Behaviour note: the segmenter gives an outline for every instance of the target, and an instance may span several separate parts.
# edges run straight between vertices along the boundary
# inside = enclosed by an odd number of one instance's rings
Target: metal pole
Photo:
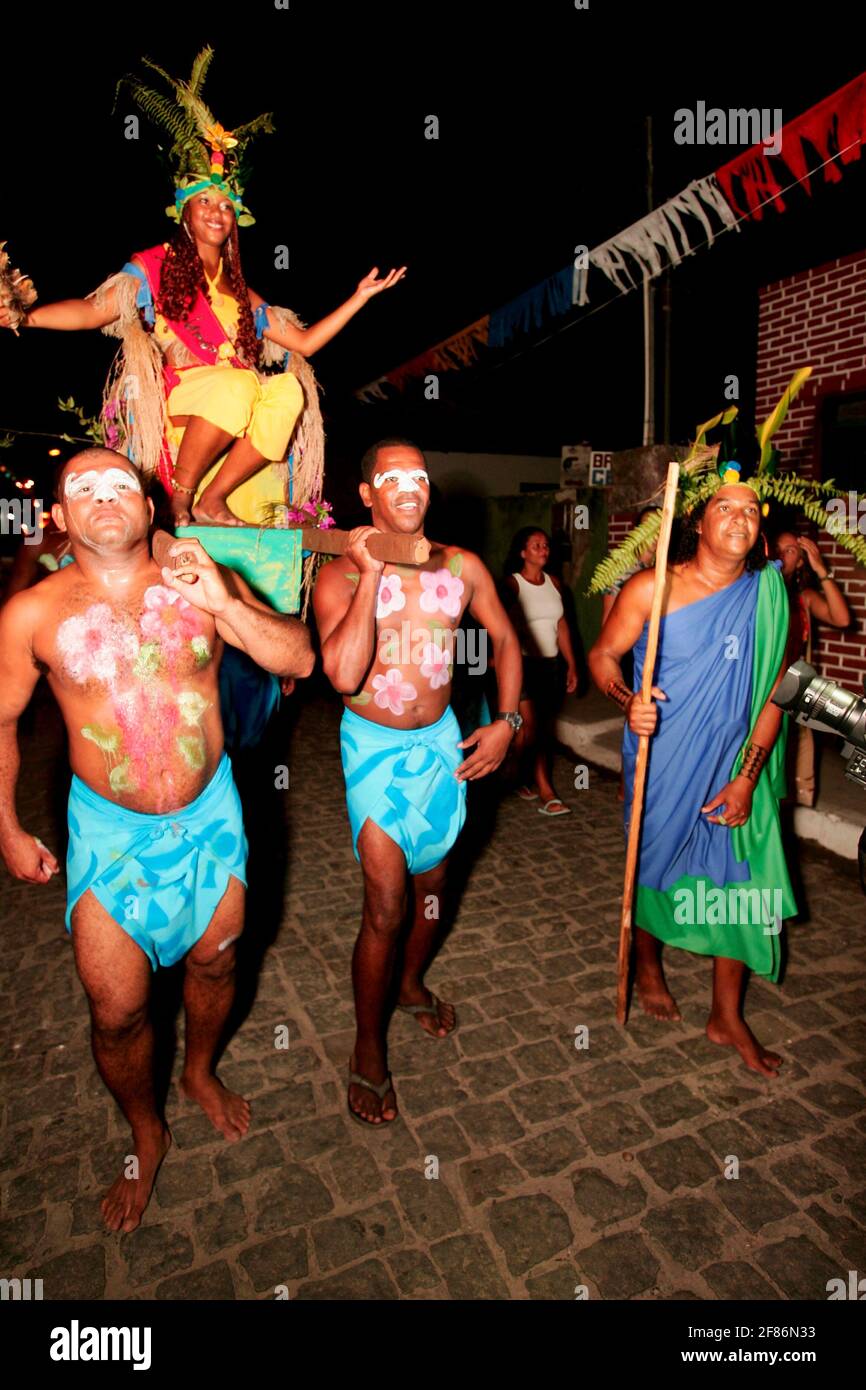
[[[655,306],[655,292],[651,279],[646,275],[643,284],[644,344],[644,403],[643,446],[655,444],[654,312]],[[653,173],[652,116],[646,116],[647,177],[647,193],[648,211],[653,211]]]

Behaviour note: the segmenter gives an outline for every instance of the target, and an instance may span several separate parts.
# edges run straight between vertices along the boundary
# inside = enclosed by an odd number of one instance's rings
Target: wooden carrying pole
[[[373,558],[388,563],[401,565],[420,565],[425,563],[429,557],[431,546],[427,538],[381,533],[368,536],[367,547]],[[336,528],[323,530],[316,527],[298,528],[282,528],[286,530],[301,529],[303,549],[321,554],[339,555],[346,552],[350,532]],[[177,537],[160,530],[154,532],[152,540],[152,552],[155,559],[162,567],[168,547],[184,539],[182,527]],[[173,562],[176,569],[182,556],[175,556]],[[247,528],[252,532],[257,532],[259,528]],[[278,535],[280,528],[274,528]]]
[[[628,1012],[628,989],[631,952],[633,903],[649,746],[649,735],[640,735],[636,760],[631,813],[628,834],[619,945],[617,989],[617,1022],[624,1025]],[[680,465],[676,462],[669,462],[659,538],[656,551],[654,586],[640,696],[642,703],[650,703],[657,652],[660,620],[667,577],[667,559],[675,507]]]

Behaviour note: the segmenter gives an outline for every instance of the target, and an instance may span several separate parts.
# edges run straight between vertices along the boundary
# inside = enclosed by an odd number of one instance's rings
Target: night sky
[[[256,142],[246,200],[258,222],[240,233],[246,278],[261,294],[313,321],[346,298],[371,265],[409,264],[406,283],[372,302],[314,362],[325,392],[330,494],[352,473],[362,448],[383,434],[409,434],[427,448],[558,454],[562,444],[583,440],[614,450],[642,442],[642,321],[638,291],[530,350],[441,378],[441,400],[427,403],[417,381],[399,404],[360,406],[350,392],[447,336],[569,262],[576,242],[594,246],[646,213],[645,115],[653,115],[656,204],[734,156],[738,147],[675,145],[673,112],[693,105],[781,107],[787,121],[857,75],[863,54],[815,9],[806,33],[787,6],[610,5],[595,0],[581,13],[567,0],[508,8],[494,4],[343,5],[297,0],[284,12],[267,0],[252,0],[232,10],[186,5],[154,7],[153,16],[179,15],[170,29],[141,7],[96,11],[49,5],[19,16],[19,33],[29,36],[29,60],[20,65],[7,53],[0,93],[4,162],[0,234],[44,301],[86,294],[133,253],[166,237],[171,186],[155,155],[155,130],[143,120],[139,142],[123,139],[123,116],[135,109],[125,95],[112,118],[115,81],[146,53],[174,73],[187,75],[195,53],[208,40],[217,50],[204,95],[227,127],[273,109],[277,133]],[[725,375],[739,375],[746,412],[754,380],[758,285],[863,246],[864,164],[854,164],[840,184],[792,194],[788,211],[729,234],[672,273],[672,439],[679,440],[720,404]],[[33,332],[0,335],[0,428],[72,429],[54,401],[70,394],[93,413],[116,344],[100,335]],[[15,450],[14,467],[43,460],[47,441]],[[590,282],[593,309],[615,292],[601,276]],[[441,121],[439,142],[424,140],[424,117],[432,113]],[[274,270],[274,246],[289,245],[290,269]]]

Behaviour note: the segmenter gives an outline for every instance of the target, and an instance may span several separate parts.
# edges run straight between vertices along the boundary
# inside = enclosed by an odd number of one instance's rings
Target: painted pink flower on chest
[[[78,682],[95,679],[109,683],[113,682],[126,664],[135,660],[139,647],[135,634],[116,618],[110,606],[106,604],[91,605],[82,615],[67,618],[58,628],[57,644],[65,670]]]
[[[377,594],[377,608],[376,615],[377,619],[382,619],[404,608],[406,603],[406,596],[402,589],[402,580],[399,575],[393,574],[380,578]]]
[[[448,683],[450,679],[450,653],[433,641],[424,644],[420,669],[421,675],[428,680],[432,689],[436,689]]]
[[[420,609],[427,613],[442,612],[453,619],[459,616],[464,585],[462,579],[450,573],[448,569],[443,568],[434,572],[422,571],[420,577],[422,592],[420,600]]]
[[[417,689],[409,682],[403,680],[402,671],[392,668],[384,675],[378,674],[373,677],[372,683],[375,693],[374,702],[379,708],[386,709],[398,717],[404,713],[404,703],[417,698]]]
[[[147,639],[157,641],[167,650],[177,650],[185,643],[200,635],[202,630],[199,614],[193,605],[189,604],[178,592],[161,585],[148,587],[143,597],[143,611],[140,618],[140,630]]]

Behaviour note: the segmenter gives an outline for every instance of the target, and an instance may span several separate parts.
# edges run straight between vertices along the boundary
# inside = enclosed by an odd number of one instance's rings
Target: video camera
[[[866,788],[866,695],[855,695],[829,679],[820,675],[806,661],[798,660],[787,669],[773,698],[775,704],[801,724],[815,730],[836,734],[844,739],[842,756],[848,759],[845,771],[846,777]],[[866,894],[866,828],[858,843],[858,857],[861,886]]]

